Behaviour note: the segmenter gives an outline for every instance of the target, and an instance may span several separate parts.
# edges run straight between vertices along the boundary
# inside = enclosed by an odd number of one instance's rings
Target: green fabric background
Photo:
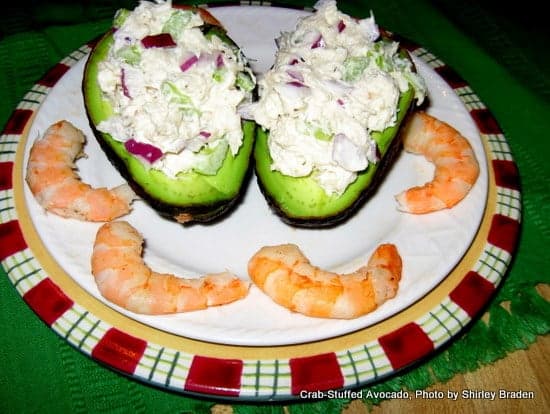
[[[472,87],[498,120],[511,147],[521,175],[523,202],[523,220],[519,246],[507,277],[489,309],[490,317],[488,323],[479,320],[450,346],[418,367],[371,387],[375,391],[423,388],[437,381],[446,381],[459,372],[474,370],[484,364],[488,364],[514,350],[525,348],[539,335],[548,334],[550,322],[550,304],[537,293],[537,285],[549,283],[550,199],[549,193],[550,163],[546,160],[550,154],[550,56],[547,52],[550,35],[541,7],[537,2],[523,1],[520,6],[504,6],[501,1],[464,2],[442,1],[373,0],[338,2],[341,10],[364,17],[372,8],[379,24],[422,45],[456,70]],[[8,280],[4,271],[0,272],[0,413],[85,413],[89,412],[140,413],[200,413],[209,411],[214,402],[165,392],[124,377],[104,367],[73,349],[55,334],[27,307]],[[4,125],[15,106],[31,86],[50,67],[84,43],[105,31],[115,10],[121,6],[133,7],[134,1],[57,1],[52,2],[20,1],[12,3],[0,18],[0,126]],[[311,403],[303,402],[290,405],[291,413],[336,413],[349,401],[336,400]],[[237,404],[233,408],[240,413],[282,413],[282,406]],[[287,1],[283,4],[310,5],[314,2]],[[376,400],[367,400],[365,404],[377,404]]]

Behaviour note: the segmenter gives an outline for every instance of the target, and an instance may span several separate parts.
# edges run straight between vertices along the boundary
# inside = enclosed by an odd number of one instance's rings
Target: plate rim
[[[24,146],[34,119],[48,93],[69,69],[90,52],[93,41],[77,49],[47,72],[22,99],[7,122],[0,140],[0,148],[10,146],[14,155],[0,158],[0,190],[6,190],[11,208],[0,213],[0,260],[11,282],[27,304],[51,329],[79,351],[118,372],[158,387],[196,396],[254,401],[300,399],[299,391],[356,388],[377,382],[427,358],[460,333],[478,316],[494,295],[504,278],[516,248],[521,222],[521,195],[518,170],[505,137],[495,118],[466,82],[451,68],[426,49],[404,39],[400,39],[410,52],[428,64],[457,94],[477,127],[486,155],[488,178],[488,192],[485,211],[478,231],[463,257],[449,275],[431,291],[410,307],[372,326],[335,338],[309,343],[268,347],[213,344],[160,331],[120,314],[91,296],[58,266],[41,243],[37,232],[25,211],[23,169]],[[357,367],[370,363],[370,370],[357,372]],[[472,291],[480,295],[470,299]]]

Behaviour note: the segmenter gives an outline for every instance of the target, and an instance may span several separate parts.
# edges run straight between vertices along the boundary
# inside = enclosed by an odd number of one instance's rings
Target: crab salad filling
[[[213,176],[221,167],[229,150],[234,157],[243,143],[243,133],[238,108],[241,104],[251,102],[256,81],[241,50],[228,39],[222,29],[205,22],[197,10],[172,8],[171,0],[154,2],[143,1],[132,11],[121,9],[114,17],[113,43],[106,58],[99,65],[98,80],[104,99],[111,105],[112,112],[109,118],[98,124],[98,129],[124,144],[125,148],[145,164],[174,178],[181,173],[192,171]]]
[[[271,169],[292,177],[312,177],[328,196],[340,196],[356,178],[357,174],[378,161],[377,145],[372,136],[373,132],[382,131],[396,123],[399,97],[412,86],[418,103],[422,102],[425,92],[423,80],[415,73],[411,61],[399,54],[398,43],[382,38],[373,16],[358,21],[338,11],[335,0],[322,0],[315,5],[316,13],[300,19],[294,32],[283,32],[276,41],[277,49],[274,66],[258,80],[260,98],[257,102],[246,105],[246,116],[252,118],[264,129],[269,131],[268,146],[272,162]]]

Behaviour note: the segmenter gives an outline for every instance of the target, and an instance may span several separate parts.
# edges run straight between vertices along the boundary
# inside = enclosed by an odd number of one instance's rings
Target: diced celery
[[[226,156],[229,146],[225,139],[221,139],[215,142],[217,143],[208,144],[200,150],[197,156],[197,162],[193,168],[196,172],[206,175],[215,175],[222,165]]]
[[[135,65],[140,62],[141,58],[141,54],[139,49],[135,44],[130,46],[124,46],[117,50],[115,54],[118,58],[127,63],[131,65]]]
[[[113,19],[113,27],[116,28],[120,28],[128,17],[130,15],[131,11],[127,9],[122,8],[118,10],[117,11]]]
[[[381,70],[385,71],[385,72],[389,70],[387,62],[384,56],[382,55],[377,55],[375,58],[375,63]]]
[[[217,82],[222,82],[224,78],[225,72],[226,74],[226,69],[222,67],[215,70],[212,75],[213,80]]]
[[[255,84],[252,78],[248,73],[244,72],[240,72],[237,74],[236,81],[236,86],[240,89],[246,91],[244,92],[249,92],[253,90],[255,86]]]
[[[333,135],[328,133],[324,131],[320,128],[318,128],[314,131],[314,135],[316,139],[323,141],[329,141],[332,139]]]
[[[162,33],[169,33],[176,40],[185,28],[191,19],[192,15],[192,12],[188,10],[175,10],[171,15],[165,23],[162,29]]]
[[[196,109],[190,97],[180,91],[172,82],[168,81],[164,81],[161,85],[161,92],[170,98],[170,102],[178,105],[180,110],[184,111],[188,113],[193,113],[200,114],[200,110]]]
[[[343,64],[344,68],[343,81],[354,81],[358,79],[361,75],[368,65],[368,57],[350,57],[345,60]]]

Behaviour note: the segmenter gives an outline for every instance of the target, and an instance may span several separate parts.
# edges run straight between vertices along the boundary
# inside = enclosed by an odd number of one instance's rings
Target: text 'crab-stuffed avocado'
[[[259,100],[246,106],[242,112],[259,124],[254,152],[256,173],[261,190],[275,212],[288,224],[306,227],[319,227],[335,225],[349,217],[371,195],[400,148],[399,130],[414,102],[421,103],[425,94],[425,84],[417,74],[408,53],[396,42],[381,33],[372,16],[361,20],[354,19],[339,11],[335,1],[319,1],[315,7],[317,12],[299,20],[294,31],[282,33],[276,42],[278,48],[274,65],[258,80]]]
[[[238,110],[241,105],[251,102],[255,93],[256,80],[241,49],[231,40],[222,26],[209,12],[201,8],[172,6],[170,1],[151,2],[143,1],[132,11],[123,9],[116,13],[112,30],[100,39],[90,54],[84,71],[83,94],[88,118],[98,140],[108,157],[140,197],[162,215],[180,222],[208,222],[222,215],[239,199],[248,172],[255,134],[255,123],[241,119]]]

